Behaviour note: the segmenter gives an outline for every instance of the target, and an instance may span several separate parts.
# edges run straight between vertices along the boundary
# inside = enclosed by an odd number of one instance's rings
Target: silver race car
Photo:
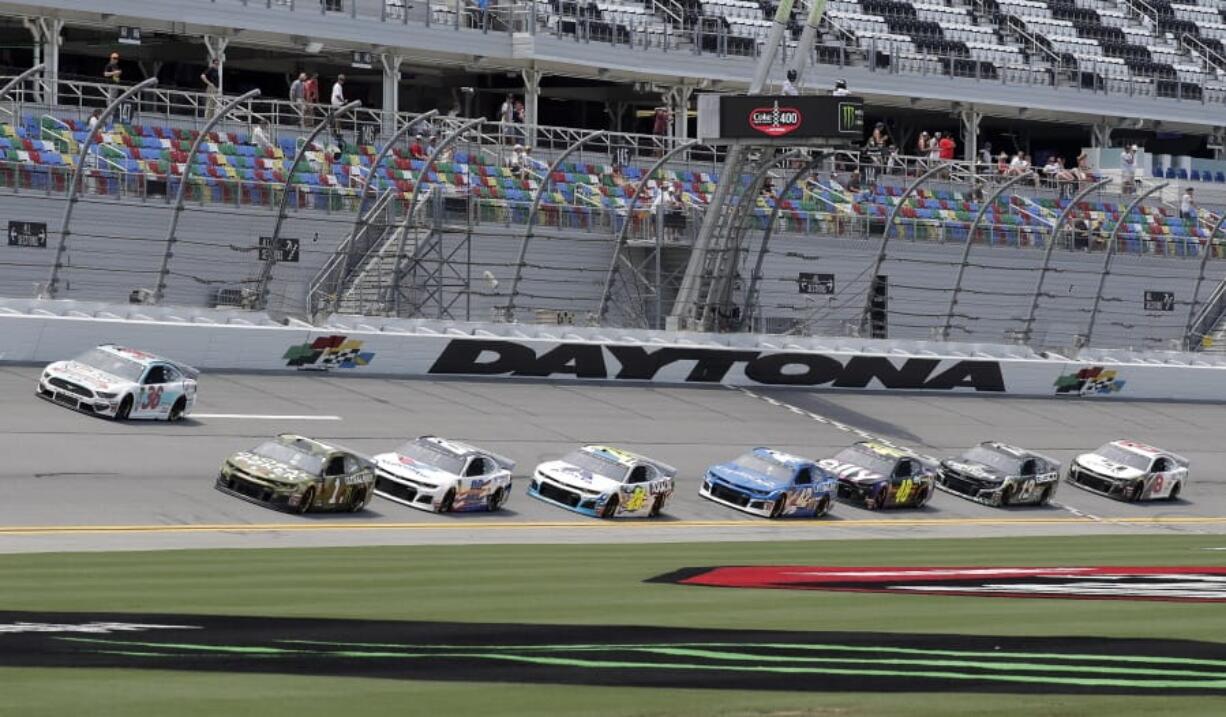
[[[1092,452],[1079,455],[1070,464],[1067,479],[1070,483],[1086,490],[1117,499],[1129,501],[1153,500],[1163,498],[1173,500],[1179,496],[1189,475],[1189,462],[1186,458],[1158,448],[1132,441],[1118,440],[1106,444]]]
[[[510,459],[464,443],[431,436],[422,436],[406,442],[390,452],[373,456],[376,469],[375,493],[381,497],[414,508],[435,512],[498,511],[510,495],[514,462]]]
[[[989,441],[981,443],[962,453],[959,457],[941,460],[937,476],[937,486],[942,490],[979,503],[992,506],[1021,505],[1045,505],[1055,493],[1059,479],[1061,464],[1053,459],[1035,452],[1002,443]]]
[[[177,421],[190,413],[196,401],[198,370],[147,352],[115,345],[101,345],[69,360],[51,363],[44,370],[37,385],[37,395],[52,402],[87,413],[121,420],[132,419],[147,419]]]

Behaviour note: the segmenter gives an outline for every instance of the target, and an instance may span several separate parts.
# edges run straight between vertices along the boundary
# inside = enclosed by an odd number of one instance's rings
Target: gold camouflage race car
[[[339,511],[357,512],[364,509],[373,496],[375,477],[374,464],[350,451],[297,435],[282,434],[253,448],[233,454],[223,464],[216,482],[217,489],[245,500],[288,512]]]

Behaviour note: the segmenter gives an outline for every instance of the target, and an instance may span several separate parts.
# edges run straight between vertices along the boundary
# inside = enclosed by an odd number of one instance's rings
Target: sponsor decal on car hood
[[[394,453],[387,453],[374,456],[373,460],[380,467],[395,475],[437,486],[441,486],[453,481],[458,477],[435,466],[418,461],[410,457]]]
[[[986,481],[991,481],[996,482],[1003,481],[1007,476],[1001,471],[992,467],[979,463],[958,461],[954,460],[944,460],[941,464],[950,469],[971,477]]]
[[[735,463],[725,463],[714,466],[708,470],[715,476],[737,486],[756,492],[770,492],[784,488],[788,485],[788,481],[778,480],[770,476],[747,469]]]
[[[290,482],[297,483],[311,481],[315,479],[311,474],[270,458],[244,451],[237,453],[230,457],[229,462],[238,468],[256,477],[282,482]]]
[[[1145,475],[1145,471],[1111,461],[1095,453],[1079,455],[1075,462],[1085,468],[1101,475],[1125,480],[1138,478]]]
[[[52,375],[77,383],[93,390],[111,390],[123,385],[129,385],[131,382],[91,366],[73,361],[55,363],[48,366],[46,370]]]
[[[819,460],[818,466],[841,479],[857,483],[873,483],[883,480],[884,476],[871,470],[852,463],[844,463],[832,458]]]
[[[560,460],[544,463],[538,466],[538,470],[548,478],[563,485],[577,489],[581,491],[604,493],[615,491],[621,487],[621,482],[592,472]]]
[[[1039,567],[851,567],[811,566],[725,566],[686,568],[653,578],[648,581],[716,587],[781,589],[991,597],[1178,601],[1191,602],[1226,602],[1226,567],[1103,567],[1099,566]]]

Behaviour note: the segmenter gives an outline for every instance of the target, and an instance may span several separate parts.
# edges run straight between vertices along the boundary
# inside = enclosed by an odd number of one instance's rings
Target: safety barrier
[[[264,371],[331,371],[339,374],[508,378],[759,387],[803,387],[854,390],[1032,396],[1226,401],[1226,363],[1191,354],[1123,354],[1089,351],[1077,359],[1032,353],[1021,346],[781,337],[765,335],[729,335],[440,322],[352,317],[317,327],[292,320],[283,325],[260,313],[195,310],[191,314],[155,307],[40,301],[0,302],[0,335],[5,336],[0,362],[40,363],[66,358],[100,343],[119,343],[166,355],[205,370]]]

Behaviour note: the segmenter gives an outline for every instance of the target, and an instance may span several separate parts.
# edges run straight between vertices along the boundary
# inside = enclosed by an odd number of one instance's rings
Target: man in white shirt
[[[289,97],[291,104],[296,112],[300,115],[300,122],[301,126],[305,127],[306,121],[305,93],[305,86],[307,79],[307,73],[301,72],[291,85],[289,91]]]
[[[799,96],[799,90],[795,83],[798,76],[796,69],[789,69],[786,74],[786,78],[781,90],[781,94],[787,96]]]
[[[337,110],[345,104],[346,104],[343,89],[343,85],[345,81],[345,75],[339,74],[332,87],[330,102],[333,113],[333,131],[336,143],[340,147],[344,147],[344,140],[341,128],[339,114]]]
[[[1136,186],[1135,182],[1136,168],[1136,153],[1138,149],[1136,145],[1130,145],[1125,147],[1121,155],[1120,163],[1121,173],[1121,192],[1124,194],[1134,194]]]
[[[1196,220],[1198,216],[1198,209],[1193,197],[1193,188],[1189,187],[1181,197],[1180,210],[1181,216],[1186,219]]]
[[[251,140],[254,145],[262,150],[270,150],[275,147],[270,140],[265,128],[266,124],[261,122],[255,126],[251,136]]]

